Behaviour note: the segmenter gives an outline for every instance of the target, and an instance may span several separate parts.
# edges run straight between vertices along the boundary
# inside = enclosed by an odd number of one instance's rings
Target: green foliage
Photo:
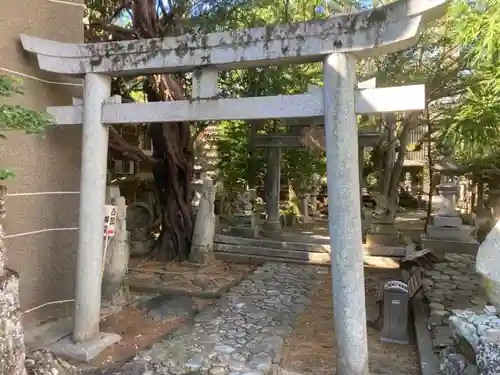
[[[249,125],[243,121],[222,121],[217,128],[217,135],[215,141],[219,159],[217,167],[218,171],[217,177],[223,181],[225,189],[232,192],[246,185],[250,181],[252,171],[250,167],[249,140]],[[258,180],[262,181],[265,171],[264,156],[261,149],[256,152],[255,156],[258,161],[256,164],[260,168],[256,172],[259,177]]]
[[[246,97],[296,94],[305,92],[309,83],[319,84],[322,79],[322,64],[305,64],[290,66],[273,66],[264,68],[227,71],[220,74],[221,93],[225,97]],[[220,161],[218,165],[219,175],[227,189],[237,188],[254,180],[258,185],[262,185],[266,172],[267,162],[265,150],[261,148],[249,153],[250,124],[240,121],[228,121],[220,124],[216,144]],[[334,11],[337,2],[329,2],[331,7],[322,12],[318,12],[318,8],[324,5],[324,1],[312,0],[305,0],[282,2],[265,0],[252,2],[252,7],[239,7],[233,10],[233,19],[225,26],[238,29],[287,22],[296,22],[326,17]],[[282,181],[288,181],[295,185],[310,183],[315,174],[324,175],[326,169],[324,152],[311,152],[306,149],[296,149],[286,148],[282,150],[281,165]],[[274,134],[289,134],[291,130],[278,121],[273,120],[260,122],[259,135]]]
[[[0,103],[0,134],[0,138],[6,140],[5,131],[23,131],[27,134],[40,134],[49,126],[53,124],[52,118],[47,114],[28,109],[18,105],[12,104],[6,104]],[[21,85],[22,81],[5,75],[0,75],[0,98],[9,98],[15,94],[22,94]],[[5,180],[14,176],[13,170],[0,169],[0,180]]]
[[[474,67],[483,66],[498,66],[498,62],[500,47],[500,0],[482,0],[473,5],[469,2],[464,0],[455,1],[452,8],[451,15],[454,21],[453,31],[453,35],[458,45],[465,46],[470,61]]]
[[[449,106],[447,116],[442,122],[444,129],[442,137],[446,143],[453,145],[455,152],[455,156],[463,161],[478,163],[481,159],[488,160],[496,159],[500,149],[500,68],[498,61],[500,46],[500,0],[486,0],[477,5],[471,6],[465,1],[456,1],[451,9],[450,16],[453,21],[450,33],[454,44],[460,48],[463,60],[467,65],[467,69],[463,69],[462,80],[467,86],[466,90],[459,96],[455,98],[456,104]]]

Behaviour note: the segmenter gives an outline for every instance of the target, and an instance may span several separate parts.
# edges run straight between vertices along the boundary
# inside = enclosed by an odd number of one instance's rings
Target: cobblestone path
[[[475,270],[475,259],[473,255],[447,253],[443,262],[435,264],[433,270],[429,270],[425,272],[424,287],[426,299],[429,301],[429,312],[428,325],[433,341],[433,348],[437,352],[444,348],[453,344],[453,336],[450,329],[448,319],[454,309],[464,309],[478,312],[482,312],[486,303],[486,298],[482,292],[480,285],[480,276]]]
[[[327,268],[273,263],[267,263],[256,269],[250,277],[234,287],[213,305],[209,306],[196,316],[193,325],[187,326],[173,334],[170,338],[156,344],[150,349],[142,352],[132,361],[118,369],[95,372],[92,374],[152,375],[266,375],[274,364],[279,363],[283,341],[291,331],[294,318],[310,304],[312,295],[327,275]]]

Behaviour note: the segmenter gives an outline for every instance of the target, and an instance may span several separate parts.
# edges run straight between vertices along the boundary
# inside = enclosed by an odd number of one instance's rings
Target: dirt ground
[[[319,375],[335,375],[335,363],[336,359],[331,282],[330,276],[317,292],[311,305],[297,320],[291,336],[286,340],[281,362],[282,374]],[[401,345],[381,343],[379,332],[368,327],[368,337],[370,368],[370,374],[397,375],[419,375],[417,351],[416,347],[411,345]],[[380,283],[389,279],[397,278],[397,271],[393,269],[380,269],[365,267],[365,274],[367,289],[367,319],[374,320],[378,314],[376,304]]]
[[[161,320],[153,319],[147,315],[147,311],[130,305],[118,313],[110,316],[101,322],[100,330],[104,332],[117,333],[122,337],[121,341],[107,348],[90,362],[90,365],[99,368],[109,366],[129,360],[133,357],[141,350],[150,347],[155,343],[164,339],[167,334],[180,327],[187,324],[191,324],[188,319],[176,317],[166,318]],[[211,300],[194,298],[196,312],[201,311],[204,307],[212,302]]]

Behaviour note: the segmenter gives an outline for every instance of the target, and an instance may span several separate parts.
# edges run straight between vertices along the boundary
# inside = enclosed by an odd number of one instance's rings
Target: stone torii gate
[[[316,119],[296,119],[290,120],[286,124],[292,127],[296,134],[298,129],[300,134],[290,135],[252,135],[252,147],[258,147],[267,148],[269,152],[267,175],[270,192],[266,199],[267,220],[264,227],[266,232],[270,234],[276,234],[281,232],[281,227],[279,205],[279,198],[281,182],[281,171],[280,164],[281,148],[289,148],[305,147],[310,131],[307,131],[311,124],[324,126],[324,118]],[[362,114],[372,114],[375,109],[384,112],[392,108],[396,110],[403,108],[421,109],[425,104],[425,87],[421,85],[405,86],[389,90],[386,95],[401,95],[405,100],[394,106],[389,101],[379,102],[374,94],[380,94],[380,90],[359,92],[364,89],[375,89],[377,79],[373,78],[368,80],[357,83],[357,87],[355,103],[355,110]],[[380,134],[371,132],[358,133],[358,154],[360,181],[362,181],[364,164],[363,155],[365,146],[374,145],[380,140]],[[321,93],[322,88],[316,85],[308,85],[308,91],[313,92],[318,89]],[[323,138],[319,144],[313,146],[325,150]],[[307,200],[301,203],[304,211],[307,207]],[[311,129],[324,132],[324,129],[315,129]]]
[[[333,197],[329,209],[329,224],[332,253],[332,270],[337,350],[337,375],[368,375],[368,359],[358,170],[351,165],[358,165],[356,111],[366,90],[361,95],[355,91],[356,61],[361,58],[391,53],[409,48],[417,42],[422,29],[429,22],[444,15],[448,0],[400,0],[385,6],[349,15],[339,15],[328,19],[236,31],[141,40],[87,44],[62,43],[25,35],[21,36],[24,49],[37,55],[39,67],[46,71],[84,77],[84,104],[64,107],[49,107],[49,111],[60,125],[83,125],[79,244],[77,259],[73,341],[68,340],[66,351],[72,353],[88,353],[90,346],[102,348],[118,338],[99,334],[102,248],[103,250],[102,224],[105,198],[108,129],[105,124],[164,122],[308,118],[322,117],[325,124],[329,197]],[[217,71],[267,66],[278,63],[293,64],[322,61],[324,68],[324,89],[299,95],[228,99],[218,99]],[[156,73],[170,73],[197,71],[193,98],[184,101],[122,104],[110,102],[111,76],[129,76]],[[373,100],[385,101],[384,96],[392,89],[375,89]],[[390,111],[414,109],[392,103]],[[364,104],[369,108],[374,102],[370,101]]]

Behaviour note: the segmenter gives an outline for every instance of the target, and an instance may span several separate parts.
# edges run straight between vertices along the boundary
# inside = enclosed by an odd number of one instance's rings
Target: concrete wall
[[[25,233],[44,229],[74,228],[78,226],[79,194],[62,194],[58,195],[27,195],[9,196],[6,201],[7,215],[5,227],[7,234],[6,244],[8,248],[8,266],[21,274],[21,311],[50,301],[73,298],[73,283],[77,241],[77,230],[48,231],[36,234]],[[16,133],[7,133],[8,140],[0,143],[0,166],[15,169],[17,176],[6,184],[9,194],[51,192],[79,192],[81,140],[81,127],[50,129],[44,138]],[[81,84],[81,80],[72,80],[53,74],[44,73],[38,69],[36,59],[25,54],[19,44],[19,34],[23,33],[59,41],[78,42],[83,41],[83,0],[65,0],[74,4],[65,4],[56,0],[17,0],[0,2],[0,74],[6,74],[8,69],[49,81]],[[23,77],[25,95],[13,97],[12,102],[32,108],[41,109],[48,105],[70,105],[72,96],[81,96],[82,88],[78,86],[51,84]],[[25,315],[25,324],[56,314],[67,314],[71,312],[72,303],[43,309]]]

